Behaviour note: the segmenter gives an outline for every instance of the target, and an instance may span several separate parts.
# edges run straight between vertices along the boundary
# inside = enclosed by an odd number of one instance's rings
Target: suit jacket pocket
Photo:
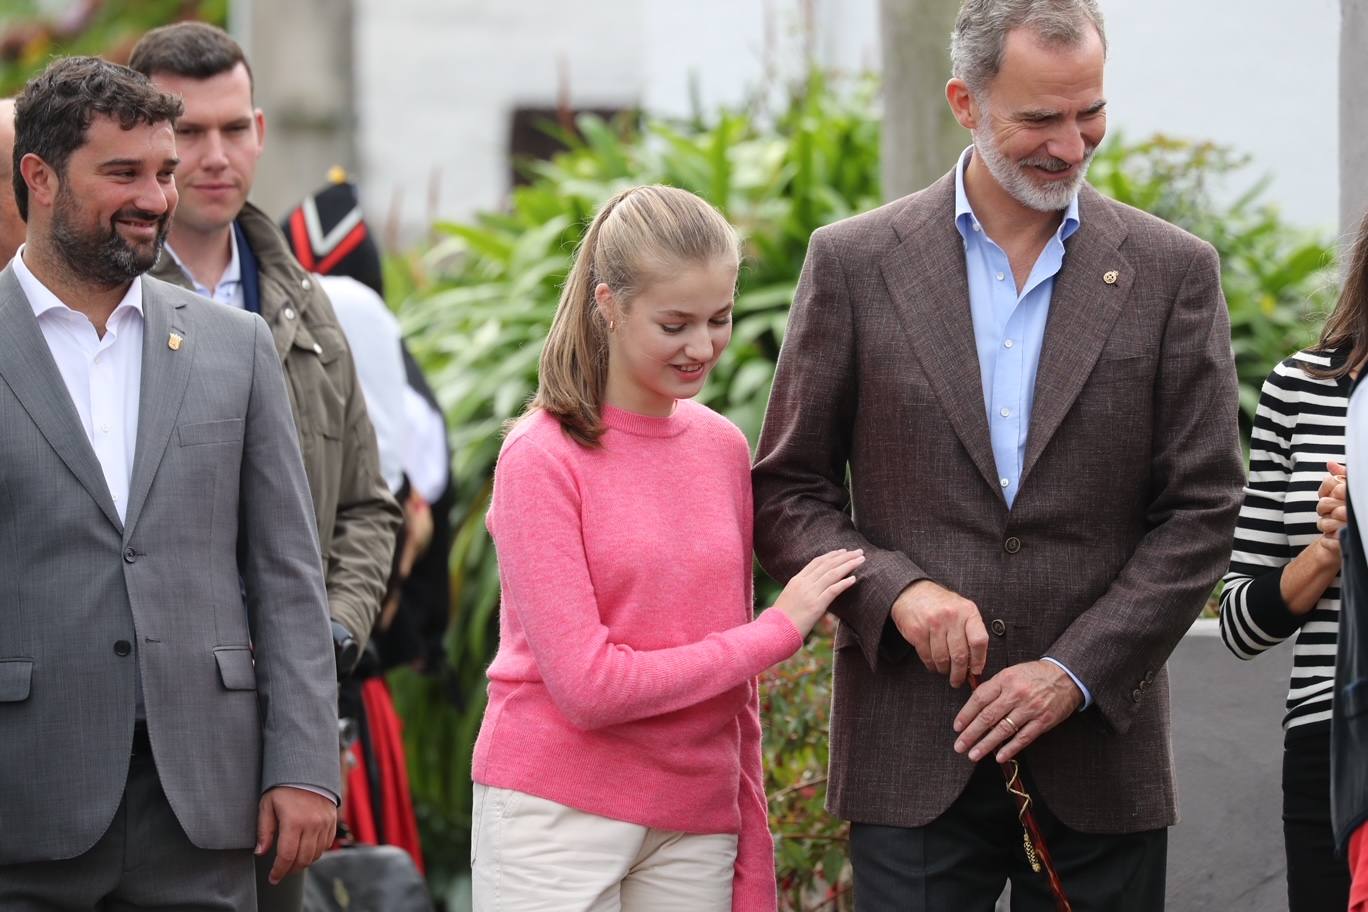
[[[250,647],[223,647],[215,648],[214,653],[222,683],[226,690],[256,690],[256,683],[254,665]]]
[[[1154,358],[1148,355],[1136,355],[1113,358],[1103,358],[1098,360],[1088,381],[1089,385],[1124,384],[1131,384],[1152,380],[1154,371]]]
[[[26,700],[30,694],[33,659],[5,659],[0,661],[0,702],[20,702]]]
[[[234,418],[194,423],[180,426],[177,430],[180,446],[195,446],[219,443],[236,443],[243,439],[243,420]]]

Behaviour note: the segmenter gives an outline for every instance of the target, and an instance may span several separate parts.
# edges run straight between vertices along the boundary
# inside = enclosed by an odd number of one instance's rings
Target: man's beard
[[[1032,179],[1027,169],[1038,167],[1053,171],[1062,171],[1069,167],[1068,163],[1052,156],[1038,156],[1015,162],[1008,158],[995,143],[989,129],[983,128],[972,131],[975,150],[980,154],[990,173],[1002,188],[1023,206],[1041,212],[1057,212],[1068,207],[1085,182],[1087,170],[1096,151],[1096,146],[1086,148],[1084,159],[1073,178],[1065,182],[1052,182],[1043,186]]]
[[[68,190],[61,188],[58,193],[51,224],[51,241],[73,275],[91,284],[106,287],[118,285],[145,273],[155,264],[164,245],[170,219],[169,212],[159,215],[131,208],[121,210],[112,217],[105,230],[98,228],[86,230],[77,226],[70,215],[77,209]],[[120,235],[115,223],[118,219],[133,219],[158,223],[155,240],[143,250],[133,246]]]

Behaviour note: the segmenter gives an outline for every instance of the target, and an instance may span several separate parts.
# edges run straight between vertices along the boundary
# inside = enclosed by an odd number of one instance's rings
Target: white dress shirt
[[[403,465],[413,489],[429,504],[434,503],[446,488],[450,470],[444,425],[440,414],[412,387],[404,386],[404,402],[408,430]]]
[[[315,275],[329,298],[350,348],[372,426],[376,436],[381,473],[391,493],[397,493],[403,484],[403,456],[406,447],[407,425],[404,396],[407,383],[401,348],[401,332],[398,322],[377,293],[368,286],[349,277]]]
[[[1346,466],[1350,498],[1356,503],[1357,530],[1362,539],[1368,542],[1368,380],[1355,389],[1349,401],[1346,422]]]
[[[144,326],[141,276],[131,282],[128,291],[108,319],[104,336],[100,338],[89,318],[59,300],[25,265],[22,246],[13,261],[14,272],[29,302],[98,461],[120,520],[125,519],[137,435]]]

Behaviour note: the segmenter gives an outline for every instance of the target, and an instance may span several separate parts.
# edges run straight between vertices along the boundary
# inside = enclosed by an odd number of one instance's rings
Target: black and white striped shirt
[[[1235,536],[1231,564],[1220,599],[1220,628],[1224,643],[1238,658],[1249,659],[1296,634],[1284,727],[1289,730],[1305,725],[1329,725],[1340,601],[1340,581],[1338,576],[1307,615],[1292,615],[1281,597],[1280,582],[1283,567],[1320,535],[1316,521],[1317,491],[1327,472],[1328,459],[1343,463],[1349,380],[1320,380],[1307,375],[1304,365],[1329,366],[1338,354],[1303,350],[1279,364],[1263,385],[1251,438],[1249,475]]]

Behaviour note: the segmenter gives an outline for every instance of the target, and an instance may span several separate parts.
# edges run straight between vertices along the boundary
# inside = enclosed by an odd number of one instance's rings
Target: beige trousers
[[[471,858],[474,912],[730,912],[737,839],[733,834],[701,835],[660,830],[594,815],[518,791],[485,786],[474,784]]]

